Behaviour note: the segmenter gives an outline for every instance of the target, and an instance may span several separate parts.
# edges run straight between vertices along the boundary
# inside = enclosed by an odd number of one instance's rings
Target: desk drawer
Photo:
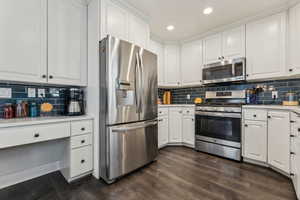
[[[89,145],[93,144],[92,143],[92,134],[88,134],[84,135],[74,136],[71,138],[71,147],[72,149],[81,147]]]
[[[57,139],[68,137],[70,136],[70,123],[56,123],[54,124],[49,124],[37,125],[8,128],[4,128],[0,130],[1,139],[0,142],[0,149],[2,148],[6,148],[21,145],[40,142]]]
[[[93,131],[93,121],[91,120],[85,120],[81,121],[71,122],[71,134],[72,136],[76,135],[80,135],[90,133],[94,132]]]
[[[70,175],[72,178],[83,174],[88,172],[92,170],[93,168],[93,160],[92,162],[93,155],[92,150],[92,146],[87,146],[85,147],[80,148],[76,149],[73,149],[71,152],[71,158]]]
[[[267,112],[266,110],[256,109],[245,109],[243,110],[244,114],[244,118],[247,120],[252,120],[263,121],[267,121]]]

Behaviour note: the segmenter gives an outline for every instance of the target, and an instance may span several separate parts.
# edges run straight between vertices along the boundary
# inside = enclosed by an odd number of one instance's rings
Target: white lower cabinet
[[[244,157],[248,158],[262,162],[267,162],[267,124],[266,122],[254,121],[245,121],[244,124],[244,143],[243,147]]]
[[[182,108],[169,108],[169,142],[172,143],[181,143],[182,141]]]
[[[71,167],[70,170],[70,177],[76,177],[88,172],[92,170],[93,160],[92,162],[93,157],[92,146],[91,145],[84,147],[75,149],[71,151],[70,162]]]
[[[165,106],[159,108],[158,113],[158,147],[161,148],[168,145],[183,145],[189,147],[194,147],[195,143],[195,114],[194,107],[181,106],[175,107],[171,107]]]
[[[290,113],[288,112],[274,111],[269,111],[268,114],[268,163],[273,166],[287,173],[290,173]]]
[[[169,138],[169,129],[168,131],[169,126],[168,119],[168,115],[160,117],[158,119],[158,146],[159,148],[163,147],[168,144]]]
[[[77,121],[71,122],[70,126],[71,128],[71,132],[70,145],[65,147],[65,152],[63,161],[61,163],[61,172],[67,181],[70,182],[87,174],[92,172],[93,168],[93,120],[83,120],[81,121]]]
[[[184,115],[182,119],[182,131],[183,143],[184,143],[193,147],[195,146],[195,120],[193,115]]]

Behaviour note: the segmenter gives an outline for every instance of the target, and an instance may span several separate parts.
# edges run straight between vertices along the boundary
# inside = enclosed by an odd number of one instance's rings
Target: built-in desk
[[[91,173],[93,169],[93,118],[86,116],[78,117],[57,117],[35,118],[4,120],[0,120],[0,188],[14,184],[55,171],[60,170],[65,178],[69,182]]]

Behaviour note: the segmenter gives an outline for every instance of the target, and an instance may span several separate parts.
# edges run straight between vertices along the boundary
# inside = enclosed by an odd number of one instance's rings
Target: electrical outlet
[[[277,99],[278,97],[278,91],[272,91],[272,97],[273,99]]]
[[[0,98],[12,98],[12,89],[10,88],[0,88]]]
[[[191,99],[191,95],[189,94],[185,97],[189,100]]]
[[[38,89],[38,97],[40,98],[44,98],[45,96],[45,89]]]
[[[27,93],[29,98],[35,98],[36,96],[36,89],[34,88],[28,88],[28,89]]]

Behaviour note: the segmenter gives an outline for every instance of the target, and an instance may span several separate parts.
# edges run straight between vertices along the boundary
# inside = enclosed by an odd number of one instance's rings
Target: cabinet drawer
[[[93,163],[92,159],[93,157],[92,150],[92,146],[88,146],[76,149],[75,149],[71,151],[71,158],[70,175],[72,178],[80,175],[90,171],[92,170]]]
[[[1,129],[1,133],[0,148],[4,148],[27,144],[40,142],[57,139],[68,137],[70,136],[70,123],[58,123],[54,124],[45,124],[41,125],[25,126],[21,127],[5,128]]]
[[[71,134],[72,136],[76,135],[80,135],[88,133],[91,133],[93,129],[93,124],[92,120],[85,120],[81,121],[71,122]]]
[[[73,136],[71,139],[71,147],[72,149],[85,146],[93,144],[92,143],[92,134],[87,134],[85,135]]]
[[[163,116],[168,115],[168,110],[170,109],[166,108],[158,108],[158,116]]]
[[[194,116],[195,114],[195,109],[193,108],[184,108],[183,111],[183,115],[190,115]]]
[[[247,120],[252,120],[263,121],[267,121],[267,112],[266,110],[254,109],[245,109],[243,110],[244,114],[244,118]]]

